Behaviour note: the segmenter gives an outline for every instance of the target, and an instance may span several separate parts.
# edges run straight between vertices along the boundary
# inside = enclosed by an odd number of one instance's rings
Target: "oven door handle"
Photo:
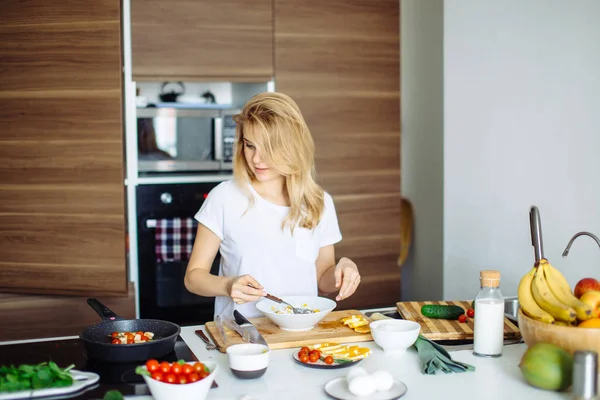
[[[223,117],[215,117],[214,120],[214,160],[219,161],[223,160]]]
[[[155,219],[147,219],[146,222],[146,227],[149,228],[156,228],[157,224],[157,220]]]

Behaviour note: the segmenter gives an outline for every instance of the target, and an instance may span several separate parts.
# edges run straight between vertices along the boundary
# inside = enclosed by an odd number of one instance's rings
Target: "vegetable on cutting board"
[[[75,366],[74,364],[62,369],[55,363],[50,361],[34,365],[23,364],[16,367],[14,365],[6,366],[0,366],[0,392],[12,392],[24,390],[32,390],[46,388],[66,387],[73,385],[73,379],[69,371]]]
[[[429,304],[421,306],[421,314],[424,316],[429,318],[454,320],[458,319],[461,315],[465,314],[465,310],[461,307],[456,305],[440,305]]]

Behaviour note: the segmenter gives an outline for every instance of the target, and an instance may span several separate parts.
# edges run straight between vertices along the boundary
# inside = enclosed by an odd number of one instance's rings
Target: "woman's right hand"
[[[267,294],[263,286],[250,275],[243,275],[232,279],[227,290],[230,296],[236,304],[242,304],[259,300]]]

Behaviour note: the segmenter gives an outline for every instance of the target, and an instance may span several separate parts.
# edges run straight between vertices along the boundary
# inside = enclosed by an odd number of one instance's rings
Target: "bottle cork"
[[[499,287],[500,283],[500,272],[496,270],[484,270],[480,271],[480,276],[481,284],[482,286],[491,287]]]

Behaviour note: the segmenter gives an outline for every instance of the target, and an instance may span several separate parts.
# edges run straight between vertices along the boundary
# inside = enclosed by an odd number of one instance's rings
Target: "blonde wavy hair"
[[[321,219],[324,207],[324,190],[315,182],[316,174],[314,163],[314,141],[297,104],[288,96],[281,93],[268,92],[255,95],[234,118],[237,124],[235,150],[233,161],[234,178],[242,188],[256,178],[247,163],[244,154],[244,138],[250,141],[258,148],[265,163],[283,176],[290,205],[290,212],[282,224],[282,229],[288,226],[293,234],[295,226],[311,229],[315,229]],[[249,208],[253,205],[254,200],[251,195]]]

